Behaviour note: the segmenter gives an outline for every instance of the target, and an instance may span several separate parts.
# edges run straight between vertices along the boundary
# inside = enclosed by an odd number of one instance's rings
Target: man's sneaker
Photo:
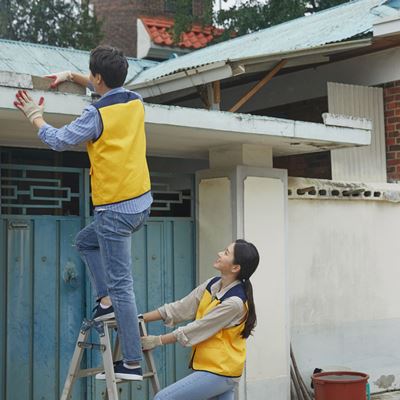
[[[121,380],[142,381],[143,377],[142,368],[140,367],[132,369],[128,368],[125,367],[122,360],[114,363],[114,369],[115,377],[117,380]],[[98,380],[104,380],[106,379],[104,370],[103,372],[96,374],[95,378]]]
[[[115,318],[115,316],[113,306],[106,308],[105,309],[101,307],[100,303],[92,309],[94,313],[92,319],[96,321],[102,321]]]
[[[103,380],[107,379],[105,377],[105,371],[103,371],[101,372],[96,374],[95,377],[96,380]],[[115,367],[118,365],[123,363],[123,361],[121,360],[117,361],[116,361],[113,363],[114,367],[114,373],[115,371]]]

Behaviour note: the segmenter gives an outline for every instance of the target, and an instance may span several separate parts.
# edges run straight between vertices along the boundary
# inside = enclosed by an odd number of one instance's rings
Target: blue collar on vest
[[[230,289],[219,299],[220,301],[221,302],[230,297],[236,296],[237,297],[241,298],[243,302],[247,302],[247,298],[245,288],[243,283],[239,283]],[[220,280],[221,280],[221,277],[215,277],[211,279],[206,288],[206,289],[211,295],[211,288],[214,284]]]
[[[123,91],[119,91],[115,93],[108,95],[103,96],[101,99],[94,103],[93,104],[94,107],[98,109],[116,104],[125,103],[133,100],[140,99],[141,101],[141,98],[137,93],[125,90]]]

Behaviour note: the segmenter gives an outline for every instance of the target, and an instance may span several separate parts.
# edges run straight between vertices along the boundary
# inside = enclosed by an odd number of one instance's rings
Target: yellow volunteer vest
[[[150,190],[150,180],[146,157],[146,141],[144,125],[144,107],[142,102],[136,94],[132,92],[126,91],[108,96],[94,104],[99,113],[103,128],[102,133],[98,139],[87,144],[87,149],[91,165],[90,171],[91,181],[92,199],[94,206],[116,203],[136,198],[144,194]]]
[[[191,369],[195,370],[206,371],[223,376],[234,377],[240,377],[242,374],[246,357],[246,340],[241,337],[245,322],[233,327],[222,329],[210,338],[192,347]],[[208,285],[203,295],[198,308],[195,320],[200,319],[227,298],[234,296],[240,297],[247,308],[247,301],[243,284],[238,284],[228,291],[220,300],[211,298],[211,286],[221,278],[217,277],[212,279]]]

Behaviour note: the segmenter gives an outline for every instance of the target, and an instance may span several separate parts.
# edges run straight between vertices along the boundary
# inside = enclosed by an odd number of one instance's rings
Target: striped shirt
[[[65,151],[79,144],[97,139],[102,134],[102,127],[99,114],[97,110],[93,105],[88,105],[83,111],[80,117],[79,117],[69,124],[58,129],[48,124],[43,125],[40,129],[38,133],[40,140],[52,149],[56,151]],[[151,192],[148,192],[137,198],[119,203],[96,207],[96,211],[103,210],[109,210],[122,213],[132,214],[139,213],[149,208],[153,200]],[[113,94],[126,91],[126,89],[119,87],[111,90],[102,96],[103,98]]]

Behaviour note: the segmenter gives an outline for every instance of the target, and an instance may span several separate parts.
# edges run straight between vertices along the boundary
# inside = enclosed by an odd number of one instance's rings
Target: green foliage
[[[311,12],[316,12],[329,8],[348,2],[350,1],[348,0],[310,0],[308,5]]]
[[[216,16],[216,23],[224,28],[229,34],[235,32],[239,36],[284,22],[304,15],[306,8],[303,0],[271,0],[265,3],[262,3],[256,0],[249,0],[239,6],[235,6],[227,10],[221,10]]]
[[[213,4],[214,0],[203,0],[205,11],[202,17],[200,18],[193,16],[193,9],[192,11],[193,1],[191,0],[175,0],[174,3],[176,12],[175,13],[173,32],[174,41],[179,42],[181,34],[190,30],[193,23],[197,22],[204,26],[211,25],[213,22]]]
[[[229,10],[221,10],[214,16],[212,12],[214,0],[206,0],[206,14],[201,23],[208,25],[213,23],[224,28],[225,32],[219,40],[226,40],[231,38],[233,34],[239,36],[275,25],[303,16],[308,13],[313,13],[350,1],[348,0],[268,0],[262,2],[258,0],[246,0],[239,5],[231,7]],[[177,5],[181,3],[181,7],[177,7],[175,18],[174,37],[179,38],[182,32],[187,31],[195,19],[187,12],[192,2],[189,0],[176,0]]]
[[[101,28],[101,24],[91,12],[88,2],[84,1],[80,2],[76,0],[72,0],[68,2],[59,0],[3,0],[3,6],[0,13],[0,24],[3,20],[3,24],[0,33],[1,38],[44,44],[88,50],[98,45],[102,37]]]
[[[175,0],[176,17],[174,21],[173,36],[175,42],[179,42],[179,40],[181,33],[188,31],[194,21],[192,10],[192,0]]]
[[[5,1],[0,0],[0,37],[3,37],[7,32],[7,14]]]

